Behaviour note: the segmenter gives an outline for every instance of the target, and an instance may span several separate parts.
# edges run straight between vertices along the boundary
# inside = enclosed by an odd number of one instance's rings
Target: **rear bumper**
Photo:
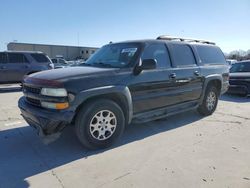
[[[21,110],[21,114],[27,123],[31,126],[37,130],[39,136],[44,137],[58,133],[62,131],[65,126],[71,123],[74,116],[74,112],[65,110],[63,111],[54,111],[45,109],[31,105],[27,102],[26,101],[25,97],[21,97],[18,102],[18,106]]]

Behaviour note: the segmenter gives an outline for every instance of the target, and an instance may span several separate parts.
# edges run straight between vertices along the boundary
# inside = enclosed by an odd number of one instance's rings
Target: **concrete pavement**
[[[167,119],[143,124],[131,125],[127,128],[123,137],[114,147],[99,151],[88,151],[80,145],[76,138],[72,127],[67,128],[60,139],[49,145],[43,145],[33,130],[23,120],[17,107],[17,101],[21,94],[17,89],[12,91],[0,93],[0,188],[23,187],[93,187],[190,187],[211,187],[226,188],[230,187],[250,188],[250,98],[242,98],[235,96],[223,96],[219,102],[218,108],[214,115],[205,118],[199,115],[194,111],[174,116]]]

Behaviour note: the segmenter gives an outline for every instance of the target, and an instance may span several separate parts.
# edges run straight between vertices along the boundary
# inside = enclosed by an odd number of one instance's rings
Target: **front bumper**
[[[228,82],[223,82],[221,90],[221,95],[227,92],[229,88],[229,82],[227,81]]]
[[[65,126],[70,124],[72,121],[74,116],[74,112],[66,110],[60,111],[46,109],[40,108],[42,107],[37,107],[30,104],[26,101],[25,97],[21,97],[18,102],[18,106],[21,110],[21,114],[27,123],[31,126],[37,130],[39,136],[45,138],[46,136],[57,135],[62,131]]]
[[[229,87],[229,91],[228,89],[227,93],[233,94],[248,95],[249,93],[248,88],[246,86],[242,85],[230,85]]]

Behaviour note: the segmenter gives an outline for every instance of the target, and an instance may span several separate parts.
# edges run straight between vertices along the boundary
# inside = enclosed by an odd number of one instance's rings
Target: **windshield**
[[[94,66],[107,67],[111,67],[120,68],[125,67],[132,63],[136,58],[138,56],[139,50],[139,44],[133,43],[121,43],[119,44],[111,44],[104,46],[100,49],[84,63],[80,65],[83,66]]]
[[[237,63],[233,64],[230,70],[231,73],[238,72],[250,72],[250,62],[244,62],[240,63]]]

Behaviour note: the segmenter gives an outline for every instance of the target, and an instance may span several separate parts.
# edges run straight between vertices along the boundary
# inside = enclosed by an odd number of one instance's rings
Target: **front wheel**
[[[124,130],[125,124],[125,120],[123,112],[119,105],[112,101],[104,99],[101,99],[94,102],[91,102],[86,105],[84,105],[77,115],[75,124],[76,134],[80,142],[86,147],[90,149],[94,149],[103,148],[107,147],[113,144],[122,134]]]
[[[202,104],[198,107],[198,112],[202,115],[206,115],[204,116],[210,115],[215,111],[218,103],[218,92],[217,88],[211,85],[207,88]]]

